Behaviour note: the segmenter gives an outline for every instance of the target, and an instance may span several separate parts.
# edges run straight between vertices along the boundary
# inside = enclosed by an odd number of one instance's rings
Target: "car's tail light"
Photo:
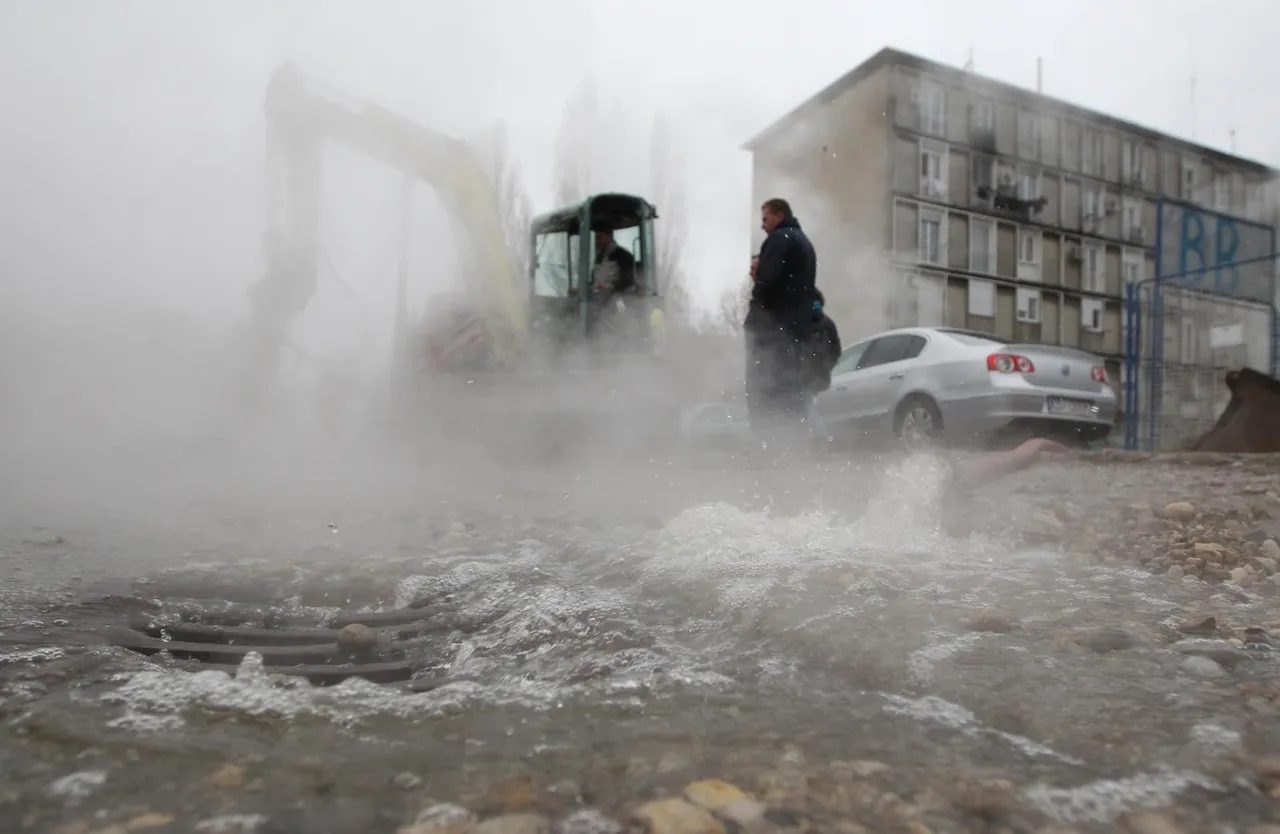
[[[1032,361],[1027,357],[1015,354],[998,353],[987,356],[987,367],[989,371],[1004,373],[1034,373],[1035,369]]]
[[[1091,369],[1091,379],[1096,382],[1105,384],[1108,380],[1107,373],[1104,366],[1093,366]]]

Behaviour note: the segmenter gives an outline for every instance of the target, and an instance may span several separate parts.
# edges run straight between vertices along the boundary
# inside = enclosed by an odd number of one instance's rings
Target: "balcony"
[[[1043,196],[1032,199],[1026,199],[1019,196],[1016,183],[1012,181],[1003,181],[995,187],[985,184],[978,185],[975,191],[977,197],[985,205],[989,205],[993,211],[1021,220],[1030,220],[1032,215],[1041,213],[1048,204],[1048,199]]]

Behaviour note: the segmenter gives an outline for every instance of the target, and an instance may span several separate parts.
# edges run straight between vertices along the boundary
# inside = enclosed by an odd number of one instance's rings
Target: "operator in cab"
[[[637,287],[635,255],[617,244],[612,231],[595,231],[595,263],[592,278],[595,291],[615,294],[632,292]]]

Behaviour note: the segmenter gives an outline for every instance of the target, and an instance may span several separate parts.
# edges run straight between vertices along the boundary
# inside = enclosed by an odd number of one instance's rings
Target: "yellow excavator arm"
[[[504,238],[501,208],[495,187],[469,144],[426,128],[374,103],[336,92],[286,64],[279,68],[269,84],[265,104],[268,132],[269,251],[268,289],[258,294],[267,298],[258,314],[281,328],[304,309],[314,291],[319,254],[318,237],[320,206],[321,149],[325,142],[338,142],[432,187],[458,228],[469,238],[462,262],[472,266],[468,279],[479,282],[476,307],[498,362],[509,363],[516,341],[529,327],[523,280]]]

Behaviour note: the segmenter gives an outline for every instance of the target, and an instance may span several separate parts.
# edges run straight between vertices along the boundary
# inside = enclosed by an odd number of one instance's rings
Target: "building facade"
[[[848,343],[883,327],[913,324],[967,327],[1016,340],[1079,347],[1105,356],[1114,381],[1120,382],[1126,323],[1122,312],[1125,287],[1154,273],[1157,199],[1173,198],[1265,227],[1275,226],[1270,187],[1276,172],[1268,167],[1032,92],[886,48],[748,142],[753,157],[753,193],[757,204],[774,195],[789,199],[819,250],[819,282]],[[1167,356],[1190,363],[1251,364],[1269,370],[1271,345],[1269,310],[1258,308],[1262,323],[1232,345],[1214,344],[1195,327],[1165,328]]]

